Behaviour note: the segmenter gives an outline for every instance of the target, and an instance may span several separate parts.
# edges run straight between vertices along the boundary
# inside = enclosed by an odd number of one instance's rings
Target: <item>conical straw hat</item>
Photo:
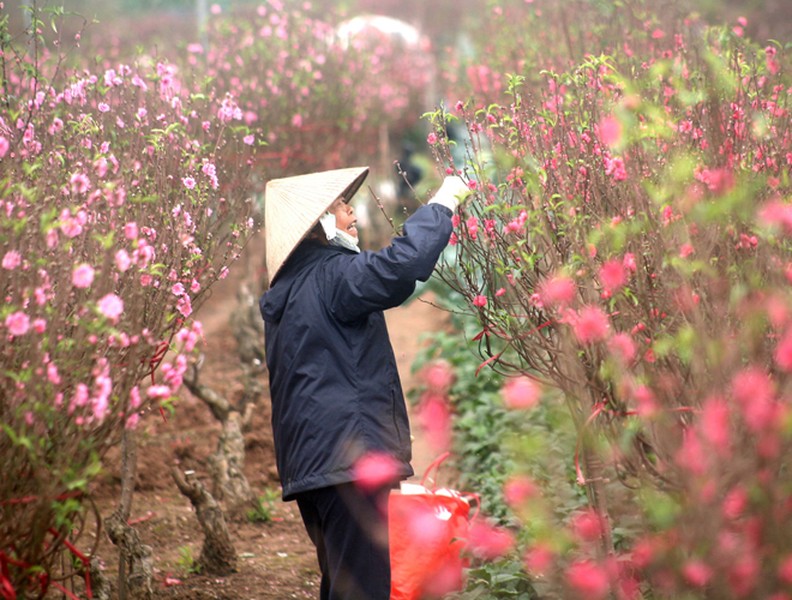
[[[317,223],[320,218],[337,198],[343,196],[348,203],[368,176],[369,167],[352,167],[283,178],[269,181],[265,191],[265,224],[266,263],[270,284],[274,281],[276,275],[291,254]]]

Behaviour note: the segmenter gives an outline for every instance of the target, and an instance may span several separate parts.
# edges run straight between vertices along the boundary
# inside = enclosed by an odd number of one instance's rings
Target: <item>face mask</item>
[[[334,215],[328,212],[327,212],[318,220],[323,230],[328,241],[329,241],[335,238],[337,234],[336,223],[336,219]]]
[[[355,252],[360,253],[360,249],[358,243],[358,239],[341,230],[337,230],[336,235],[330,242],[331,247],[332,246],[342,247]]]

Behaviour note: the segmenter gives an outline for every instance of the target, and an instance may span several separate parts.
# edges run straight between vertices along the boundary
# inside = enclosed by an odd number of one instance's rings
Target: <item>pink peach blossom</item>
[[[126,250],[121,249],[116,252],[114,257],[116,266],[119,271],[123,273],[127,271],[131,265],[131,259],[129,255]]]
[[[191,301],[189,296],[185,294],[185,295],[180,296],[177,302],[177,309],[180,314],[184,317],[189,317],[192,313],[192,308]]]
[[[636,355],[636,347],[635,343],[630,335],[623,332],[621,332],[614,335],[608,340],[607,345],[610,352],[623,364],[628,364],[632,362]]]
[[[776,346],[773,357],[776,363],[784,372],[792,372],[792,326],[782,335]]]
[[[622,261],[610,260],[602,264],[599,270],[598,277],[600,281],[605,289],[612,292],[617,290],[625,284],[626,280],[625,270]]]
[[[99,300],[97,305],[100,312],[102,314],[113,322],[117,322],[124,310],[124,304],[122,299],[114,293],[108,293]]]
[[[738,484],[727,493],[722,504],[722,509],[724,517],[731,520],[735,520],[743,515],[748,505],[749,499],[748,494],[745,488]]]
[[[7,316],[5,320],[5,325],[11,335],[16,336],[21,336],[27,333],[30,327],[30,318],[25,312],[19,311],[15,311]]]
[[[727,452],[731,441],[730,424],[730,418],[731,412],[728,406],[721,398],[712,397],[703,405],[699,423],[704,438],[718,454]]]
[[[605,340],[610,327],[608,317],[599,307],[590,305],[582,308],[577,317],[572,324],[573,331],[576,338],[581,344],[590,344]]]
[[[72,192],[78,194],[82,194],[88,192],[91,188],[91,183],[88,177],[84,173],[80,172],[76,172],[71,175],[70,180],[71,188]]]
[[[95,271],[88,263],[82,263],[74,268],[72,275],[72,283],[74,287],[82,289],[90,287],[94,279]]]
[[[627,176],[626,167],[624,161],[621,157],[614,157],[612,158],[606,157],[605,162],[605,173],[613,178],[617,182],[626,180]]]
[[[692,585],[696,587],[705,587],[713,575],[713,569],[699,559],[690,559],[682,566],[682,574],[687,581]]]
[[[169,398],[173,393],[172,389],[166,385],[153,385],[146,389],[146,396],[151,399],[158,399]]]
[[[689,429],[684,432],[681,446],[675,457],[677,464],[681,467],[696,475],[702,476],[705,473],[707,465],[706,457],[710,454],[705,451],[699,438],[693,430]]]
[[[139,387],[135,385],[130,391],[130,404],[129,402],[130,409],[134,410],[140,407],[142,403]]]
[[[61,378],[58,369],[56,365],[52,363],[47,365],[47,380],[51,383],[58,386],[61,382]]]
[[[778,575],[780,580],[789,585],[792,584],[792,554],[787,554],[780,562],[778,568]]]
[[[22,259],[21,254],[15,250],[11,250],[7,251],[2,260],[2,268],[9,270],[14,270],[22,263]]]
[[[124,234],[127,240],[136,240],[139,234],[138,226],[136,222],[129,222],[124,225]]]

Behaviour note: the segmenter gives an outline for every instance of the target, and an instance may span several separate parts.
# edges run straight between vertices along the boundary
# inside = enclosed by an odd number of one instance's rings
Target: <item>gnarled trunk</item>
[[[222,509],[218,503],[195,476],[194,472],[190,471],[183,473],[177,469],[172,469],[172,475],[181,493],[189,499],[194,508],[204,534],[204,541],[198,563],[202,573],[224,576],[236,571],[237,557],[227,526]]]

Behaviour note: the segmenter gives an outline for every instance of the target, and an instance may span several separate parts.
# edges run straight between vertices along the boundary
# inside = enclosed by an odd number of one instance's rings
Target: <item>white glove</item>
[[[429,204],[438,203],[448,208],[453,212],[458,206],[460,201],[464,199],[472,193],[467,185],[459,176],[446,176],[441,186],[429,202]]]

